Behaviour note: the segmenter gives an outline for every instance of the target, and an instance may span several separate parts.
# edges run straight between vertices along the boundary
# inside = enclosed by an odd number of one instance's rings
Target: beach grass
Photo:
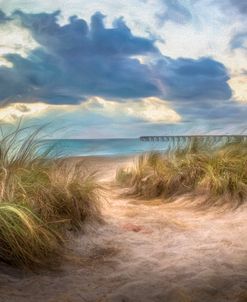
[[[63,240],[62,236],[46,223],[38,217],[28,208],[12,203],[0,203],[0,260],[5,263],[23,268],[28,268],[33,270],[42,267],[50,267],[50,265],[54,266],[59,261],[63,244]]]
[[[100,210],[100,200],[103,194],[104,188],[97,182],[95,173],[87,171],[82,160],[75,163],[65,160],[59,160],[52,164],[47,173],[46,170],[44,177],[32,188],[27,188],[27,196],[26,200],[44,220],[49,222],[56,221],[61,222],[60,226],[67,229],[75,231],[79,231],[85,223],[94,223],[102,221]]]
[[[247,197],[247,142],[243,139],[234,139],[227,141],[215,142],[211,140],[197,138],[193,138],[182,143],[173,141],[167,152],[152,152],[140,155],[131,168],[126,169],[122,168],[117,171],[116,179],[120,184],[131,188],[130,192],[148,199],[160,197],[170,202],[180,195],[190,194],[193,199],[203,196],[203,204],[208,206],[227,205],[235,207],[243,203]]]
[[[5,132],[1,131],[0,148],[0,260],[9,264],[29,268],[34,268],[44,266],[48,263],[55,263],[58,254],[62,252],[61,246],[63,246],[69,231],[80,231],[85,224],[101,221],[100,204],[101,193],[104,189],[98,184],[95,173],[86,170],[82,161],[76,161],[60,158],[52,158],[51,153],[52,148],[42,146],[40,139],[40,133],[42,129],[22,128],[20,125],[12,131]]]

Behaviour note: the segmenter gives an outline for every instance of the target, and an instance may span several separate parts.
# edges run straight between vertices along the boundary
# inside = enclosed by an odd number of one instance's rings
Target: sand
[[[213,210],[201,212],[195,209],[187,208],[178,201],[173,204],[167,205],[157,200],[150,203],[125,197],[124,190],[116,186],[113,181],[117,167],[130,164],[132,159],[127,157],[117,158],[109,158],[96,157],[85,159],[85,163],[89,169],[99,169],[99,178],[108,188],[107,198],[104,202],[103,213],[106,223],[101,227],[87,230],[71,242],[71,257],[64,263],[59,271],[49,272],[42,272],[38,274],[26,273],[1,265],[0,270],[0,301],[17,302],[75,302],[79,301],[96,302],[159,302],[182,302],[193,301],[200,302],[247,301],[247,207],[242,207],[237,210],[220,213]]]

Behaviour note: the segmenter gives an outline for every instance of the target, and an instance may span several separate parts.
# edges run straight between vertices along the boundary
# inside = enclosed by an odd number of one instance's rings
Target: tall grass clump
[[[95,174],[87,171],[81,161],[57,158],[52,157],[52,148],[43,146],[40,139],[40,133],[41,129],[23,128],[19,125],[15,130],[6,132],[1,131],[0,148],[0,260],[14,265],[23,266],[37,265],[41,266],[55,256],[63,242],[68,230],[79,231],[85,223],[92,223],[101,221],[100,208],[100,199],[102,188],[97,182]]]
[[[20,267],[37,268],[52,265],[59,259],[63,241],[62,237],[39,218],[29,209],[12,203],[0,203],[0,260],[6,263]]]
[[[62,227],[67,229],[76,231],[80,230],[85,223],[93,223],[102,221],[100,210],[100,201],[103,190],[102,186],[98,184],[95,173],[90,172],[85,169],[83,162],[71,163],[66,160],[58,160],[50,166],[48,174],[46,171],[46,177],[31,187],[32,186],[26,186],[25,190],[27,203],[46,221],[50,222],[55,221],[62,222]]]
[[[229,141],[221,141],[215,142],[211,139],[192,138],[180,143],[173,141],[166,153],[153,152],[139,156],[132,168],[127,171],[123,169],[119,170],[116,177],[119,182],[126,186],[131,187],[131,193],[147,198],[163,197],[169,201],[180,195],[189,194],[193,197],[204,196],[204,204],[211,205],[230,204],[228,205],[236,206],[244,202],[247,197],[247,144],[245,140],[233,138]]]

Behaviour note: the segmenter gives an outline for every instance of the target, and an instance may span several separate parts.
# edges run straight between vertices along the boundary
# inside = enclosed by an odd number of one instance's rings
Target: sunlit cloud
[[[34,118],[38,116],[42,113],[49,109],[50,105],[49,105],[42,103],[25,104],[21,103],[14,103],[16,104],[11,104],[7,106],[0,109],[0,121],[2,122],[11,123],[15,123],[19,120],[26,117],[32,117]]]
[[[238,75],[240,76],[236,76],[230,79],[229,83],[233,91],[233,96],[236,101],[240,102],[247,103],[247,75]]]
[[[181,118],[178,113],[169,107],[169,105],[165,101],[158,98],[151,97],[138,101],[116,102],[97,97],[93,97],[78,105],[51,105],[43,103],[29,103],[31,104],[21,103],[12,104],[0,109],[0,121],[11,123],[15,123],[22,118],[27,118],[32,119],[44,117],[55,112],[60,112],[60,114],[71,114],[75,113],[82,116],[86,115],[90,116],[90,115],[106,117],[116,121],[122,119],[126,121],[131,120],[146,122],[170,124],[180,122]]]
[[[157,123],[176,123],[181,121],[181,118],[178,113],[169,107],[168,103],[158,98],[152,97],[143,99],[138,101],[116,102],[102,99],[104,98],[95,97],[90,99],[86,102],[81,105],[82,110],[85,109],[89,111],[96,112],[101,115],[105,115],[115,117],[122,116],[137,119],[148,122]]]
[[[0,66],[4,65],[12,68],[13,64],[7,60],[4,56],[8,54],[17,54],[23,57],[27,57],[30,51],[38,47],[38,43],[33,39],[31,34],[27,29],[23,28],[15,22],[11,21],[1,25],[0,28]]]

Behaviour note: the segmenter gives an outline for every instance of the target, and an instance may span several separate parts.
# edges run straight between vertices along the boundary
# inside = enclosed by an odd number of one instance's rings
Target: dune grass
[[[54,163],[52,163],[48,171],[46,171],[39,181],[32,186],[28,186],[25,182],[26,202],[46,221],[51,222],[55,220],[62,223],[61,227],[71,230],[78,231],[81,229],[85,222],[92,223],[101,221],[100,206],[100,200],[102,196],[103,188],[96,180],[96,174],[86,170],[82,161],[75,163],[68,162],[68,160],[59,160]]]
[[[103,188],[98,184],[94,173],[89,172],[85,169],[82,161],[69,162],[65,159],[51,157],[51,148],[42,146],[39,138],[41,129],[21,128],[19,125],[16,129],[7,133],[1,132],[0,147],[0,260],[10,264],[28,268],[32,268],[44,266],[48,263],[53,263],[59,254],[69,231],[79,231],[85,223],[92,223],[101,221],[100,208],[100,198]]]
[[[131,187],[131,193],[136,194],[148,199],[151,198],[160,197],[170,201],[177,197],[185,194],[189,194],[193,197],[204,196],[204,204],[209,206],[225,204],[232,206],[237,206],[243,203],[247,197],[247,142],[243,139],[233,139],[227,142],[215,142],[212,140],[193,138],[182,143],[178,143],[171,145],[168,151],[164,153],[153,152],[139,156],[136,162],[131,169],[119,169],[116,176],[117,181],[124,186]]]
[[[19,267],[35,269],[42,267],[48,267],[51,265],[57,264],[60,257],[63,241],[62,237],[33,213],[30,209],[11,203],[0,203],[0,260],[8,264],[14,265]]]

